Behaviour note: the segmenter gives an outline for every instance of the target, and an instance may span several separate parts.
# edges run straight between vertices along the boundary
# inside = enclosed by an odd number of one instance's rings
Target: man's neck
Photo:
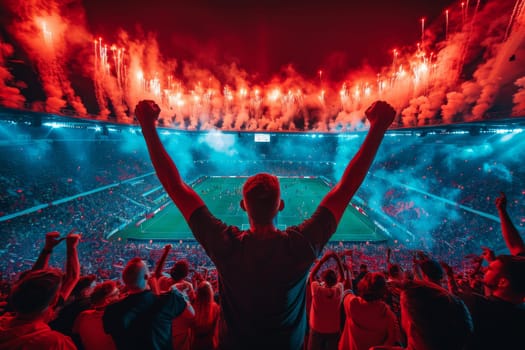
[[[250,232],[259,234],[260,235],[266,235],[275,233],[277,230],[273,223],[261,224],[257,224],[252,222],[250,226]]]

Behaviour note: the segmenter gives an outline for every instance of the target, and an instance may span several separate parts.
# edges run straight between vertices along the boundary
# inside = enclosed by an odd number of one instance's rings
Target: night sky
[[[161,52],[168,57],[196,62],[210,66],[219,63],[237,62],[241,68],[264,79],[278,72],[283,65],[291,64],[305,77],[314,77],[321,68],[327,78],[337,79],[349,71],[361,67],[364,63],[376,68],[391,61],[391,49],[406,46],[414,46],[421,36],[421,18],[426,17],[426,26],[444,27],[444,9],[460,12],[460,1],[442,0],[425,1],[403,0],[378,0],[356,1],[326,0],[314,2],[295,0],[246,1],[234,0],[209,1],[203,0],[118,1],[90,0],[83,3],[89,30],[95,35],[100,35],[108,41],[115,39],[119,29],[124,29],[132,35],[151,32],[157,35]]]

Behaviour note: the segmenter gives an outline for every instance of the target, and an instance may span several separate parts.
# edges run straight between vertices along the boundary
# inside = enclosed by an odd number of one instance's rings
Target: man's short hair
[[[337,282],[337,275],[334,270],[330,269],[329,269],[322,271],[321,277],[328,287],[330,287],[334,286]]]
[[[436,261],[431,259],[427,259],[423,261],[419,263],[419,265],[423,274],[427,276],[431,281],[435,281],[437,282],[443,279],[444,275],[444,273],[443,269],[440,264]]]
[[[468,338],[473,333],[473,325],[470,313],[465,305],[461,300],[444,289],[432,283],[423,281],[412,281],[405,284],[401,294],[401,307],[411,320],[413,330],[419,342],[424,342],[427,349],[433,350],[452,349],[463,349]]]
[[[82,292],[91,287],[92,283],[96,280],[96,275],[92,274],[89,275],[81,276],[75,286],[71,294],[75,296],[79,296],[83,293]]]
[[[274,211],[278,204],[280,197],[280,187],[278,178],[276,176],[266,173],[259,173],[259,174],[249,177],[243,186],[243,198],[250,209],[250,217],[256,222],[264,222],[273,219]]]
[[[189,265],[187,261],[185,260],[178,260],[170,270],[170,275],[174,281],[178,282],[179,281],[183,280],[188,275],[189,271]]]
[[[498,255],[495,259],[501,263],[501,275],[506,278],[509,282],[511,290],[520,295],[525,296],[525,257],[516,256],[510,255]]]
[[[104,304],[107,298],[114,295],[118,293],[117,285],[115,281],[110,280],[101,283],[96,286],[90,296],[90,300],[93,305],[100,305]]]
[[[386,280],[383,274],[376,272],[368,273],[359,281],[358,286],[359,295],[367,301],[373,301],[382,299],[385,295],[387,291],[387,287]]]
[[[401,275],[401,269],[399,265],[400,264],[390,264],[388,267],[388,275],[393,278],[399,278]]]
[[[130,287],[131,286],[141,288],[145,288],[147,276],[146,275],[146,266],[144,261],[140,257],[135,257],[130,260],[127,264],[122,273],[122,278],[126,286]]]
[[[43,269],[41,270],[31,271],[15,284],[10,296],[10,302],[13,308],[17,313],[26,315],[42,313],[47,308],[57,299],[57,295],[60,289],[63,275],[61,271],[56,269]]]

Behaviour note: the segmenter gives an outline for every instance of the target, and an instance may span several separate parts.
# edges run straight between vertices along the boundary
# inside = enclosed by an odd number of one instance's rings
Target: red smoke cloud
[[[393,53],[392,64],[378,71],[368,67],[347,74],[345,81],[335,83],[325,80],[321,72],[318,79],[305,79],[289,64],[267,82],[261,82],[234,63],[217,62],[213,67],[206,68],[198,62],[189,62],[163,57],[155,36],[148,34],[135,38],[121,30],[115,43],[107,43],[101,38],[93,36],[86,28],[83,9],[77,1],[13,1],[8,1],[8,7],[16,19],[9,26],[10,33],[27,53],[38,72],[46,95],[45,110],[57,113],[64,108],[72,108],[77,115],[85,116],[87,111],[72,82],[79,61],[81,74],[91,77],[98,106],[98,118],[107,119],[112,112],[120,123],[132,122],[131,109],[141,98],[155,99],[162,107],[162,117],[166,125],[187,129],[262,130],[306,130],[335,131],[360,129],[365,108],[376,99],[388,100],[398,109],[400,126],[417,126],[483,119],[496,100],[503,86],[516,86],[513,115],[522,115],[524,110],[525,42],[524,0],[508,0],[487,2],[471,1],[468,9],[448,13],[446,30],[441,24],[423,28],[421,42],[411,48],[403,48]],[[2,101],[7,101],[4,95],[14,94],[10,106],[20,107],[23,100],[13,84],[5,85],[13,80],[2,57],[0,72],[2,80]]]

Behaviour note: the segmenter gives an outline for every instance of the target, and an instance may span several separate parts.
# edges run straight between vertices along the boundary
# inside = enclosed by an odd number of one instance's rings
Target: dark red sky
[[[267,77],[279,71],[280,67],[292,63],[300,73],[306,76],[315,76],[320,68],[334,77],[366,63],[376,67],[389,63],[391,58],[390,49],[415,44],[421,36],[421,18],[425,16],[428,27],[432,22],[438,28],[444,28],[444,10],[448,8],[460,15],[460,1],[442,0],[359,0],[321,0],[314,2],[307,0],[273,0],[256,2],[248,0],[191,0],[125,1],[85,0],[84,5],[90,30],[95,35],[101,35],[108,41],[114,40],[118,29],[123,28],[133,35],[141,31],[156,33],[163,53],[168,57],[198,61],[210,64],[236,62],[250,73]]]

